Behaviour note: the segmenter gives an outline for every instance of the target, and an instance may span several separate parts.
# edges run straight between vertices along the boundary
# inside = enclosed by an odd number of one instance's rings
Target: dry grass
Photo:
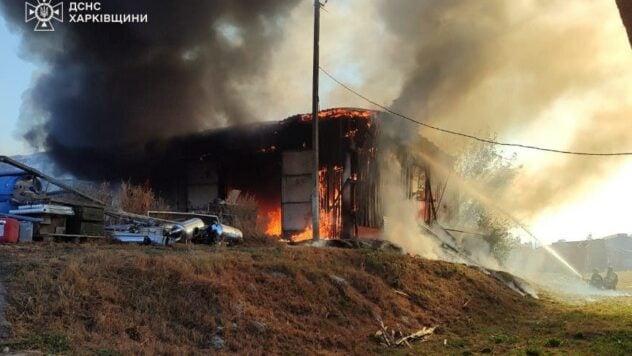
[[[78,184],[75,188],[86,194],[103,202],[106,207],[111,207],[129,212],[143,215],[150,210],[169,210],[169,205],[152,190],[149,180],[143,184],[134,184],[130,181],[123,181],[118,189],[113,189],[108,181],[100,184],[86,183]]]
[[[617,272],[619,278],[619,282],[617,288],[619,290],[632,294],[632,271],[619,271],[621,272]]]
[[[414,353],[431,355],[442,354],[466,355],[483,354],[522,355],[534,356],[541,355],[615,355],[626,356],[632,354],[632,297],[607,298],[581,303],[567,303],[544,296],[544,300],[538,302],[539,307],[527,313],[507,313],[491,323],[472,323],[468,325],[453,325],[450,333],[440,338],[434,338],[421,345],[414,345]]]
[[[243,230],[244,234],[244,239],[241,245],[245,247],[279,247],[286,244],[285,242],[281,242],[278,237],[271,236],[266,234],[257,228],[250,227]]]
[[[128,181],[129,182],[122,182],[120,190],[114,200],[118,204],[120,209],[127,212],[145,215],[149,210],[161,210],[159,211],[169,210],[169,207],[163,199],[155,195],[148,181],[147,183],[140,185],[135,185]]]
[[[206,247],[176,248],[48,245],[28,247],[0,246],[0,259],[17,262],[12,280],[7,312],[20,346],[74,353],[198,354],[212,352],[212,339],[220,336],[225,342],[222,353],[311,354],[317,353],[362,354],[384,350],[372,336],[378,328],[376,318],[381,318],[387,326],[400,328],[404,332],[415,331],[423,326],[441,326],[439,333],[444,334],[463,325],[490,323],[511,313],[519,315],[537,312],[539,306],[530,300],[518,297],[496,281],[469,267],[374,251],[275,246],[264,248],[215,249]],[[404,292],[408,297],[395,293],[394,289]]]
[[[223,217],[223,223],[233,226],[243,231],[245,236],[252,234],[257,235],[261,233],[261,229],[257,227],[257,220],[258,208],[257,203],[253,195],[245,194],[241,193],[234,204],[210,204],[208,213],[214,214]]]

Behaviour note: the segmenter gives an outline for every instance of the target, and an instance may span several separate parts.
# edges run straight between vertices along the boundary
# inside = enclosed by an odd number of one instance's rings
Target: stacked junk
[[[81,241],[89,239],[110,239],[114,242],[159,245],[168,245],[179,241],[209,244],[225,243],[232,246],[243,240],[243,233],[238,229],[224,224],[218,215],[161,211],[150,211],[146,215],[134,214],[109,208],[102,201],[73,187],[62,180],[52,177],[13,159],[5,156],[0,156],[0,232],[0,242],[7,243],[42,241]]]

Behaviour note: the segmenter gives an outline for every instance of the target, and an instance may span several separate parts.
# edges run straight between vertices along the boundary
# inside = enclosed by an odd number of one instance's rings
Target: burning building
[[[221,129],[180,138],[158,145],[161,152],[167,152],[148,176],[153,186],[173,208],[182,211],[207,211],[220,200],[230,199],[231,192],[239,191],[256,203],[258,210],[258,225],[269,234],[296,240],[311,238],[312,153],[311,148],[312,119],[310,114],[292,116],[282,121],[258,123]],[[361,109],[338,108],[320,111],[320,191],[321,237],[346,239],[374,235],[383,227],[383,214],[380,173],[381,121],[386,120],[380,112]],[[429,224],[437,218],[437,201],[444,186],[430,171],[428,166],[413,157],[406,145],[397,143],[394,158],[400,161],[402,182],[407,197],[418,202],[418,217]],[[423,144],[415,146],[428,154],[446,156],[427,140],[423,140]]]

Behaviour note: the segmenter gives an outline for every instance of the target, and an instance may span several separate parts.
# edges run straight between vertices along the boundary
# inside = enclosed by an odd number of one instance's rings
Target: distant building
[[[622,233],[612,235],[599,239],[594,239],[582,241],[557,241],[550,246],[556,251],[577,270],[584,273],[588,273],[594,269],[603,270],[610,266],[618,271],[632,270],[632,235]],[[548,271],[554,270],[556,271],[563,268],[560,264],[555,262],[552,257],[545,257],[546,261],[543,268]],[[541,248],[536,250],[537,255],[547,255],[548,253]]]

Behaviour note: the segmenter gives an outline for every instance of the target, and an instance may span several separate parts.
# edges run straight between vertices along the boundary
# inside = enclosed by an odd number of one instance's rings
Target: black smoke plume
[[[51,151],[60,166],[81,177],[102,179],[109,175],[134,174],[135,166],[121,166],[126,157],[140,158],[147,154],[145,145],[150,142],[217,127],[258,120],[257,114],[247,109],[247,98],[240,96],[240,87],[247,86],[250,80],[265,72],[270,55],[283,35],[283,21],[298,0],[190,0],[166,1],[144,0],[101,0],[101,14],[147,14],[150,22],[134,24],[68,23],[69,1],[65,1],[66,23],[55,24],[56,32],[33,32],[33,23],[24,23],[24,1],[2,0],[0,11],[12,30],[22,33],[22,56],[41,64],[46,69],[34,78],[32,86],[24,95],[21,122],[25,138],[35,147]]]

